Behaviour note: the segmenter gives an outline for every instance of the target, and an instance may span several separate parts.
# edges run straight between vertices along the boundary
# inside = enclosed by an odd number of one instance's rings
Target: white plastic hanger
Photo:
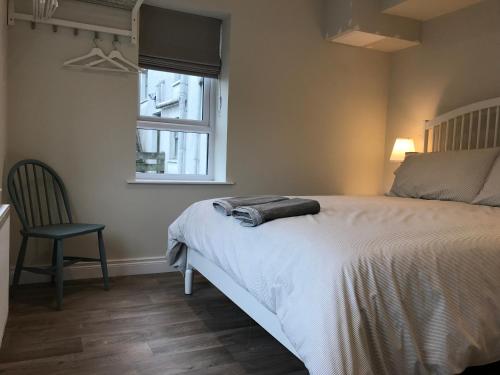
[[[88,53],[82,56],[65,61],[63,65],[64,67],[73,68],[87,69],[108,71],[121,72],[131,72],[128,68],[109,57],[105,55],[103,51],[97,46],[97,34],[94,40],[95,47]],[[107,62],[114,66],[113,68],[101,67],[95,66],[102,63]],[[88,60],[94,57],[99,58],[99,60],[95,60],[88,62],[85,64],[78,64]]]
[[[131,73],[135,73],[142,72],[143,69],[138,66],[125,58],[117,48],[115,43],[119,43],[117,36],[115,36],[112,44],[114,48],[107,57],[107,58],[112,60],[122,66],[125,66],[127,70]],[[89,66],[95,66],[104,62],[106,60],[102,59],[100,60],[96,60],[89,63]]]
[[[58,7],[58,0],[33,0],[33,15],[35,19],[41,20],[45,20],[51,18],[55,12]]]

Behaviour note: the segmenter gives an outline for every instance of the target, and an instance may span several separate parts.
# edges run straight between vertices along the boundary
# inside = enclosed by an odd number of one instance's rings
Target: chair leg
[[[57,256],[56,254],[56,285],[57,293],[56,291],[57,306],[57,310],[62,310],[63,296],[64,272],[64,263],[63,240],[56,240],[56,244],[55,244]]]
[[[109,280],[108,275],[107,262],[104,243],[102,231],[98,231],[98,242],[100,258],[102,272],[103,276],[104,286],[105,290],[109,290]]]
[[[19,253],[17,258],[15,270],[13,278],[13,281],[11,289],[11,295],[13,296],[17,287],[19,283],[20,277],[24,262],[27,246],[28,240],[28,236],[24,235],[26,236],[23,236],[22,242]]]
[[[51,263],[53,268],[56,269],[57,261],[57,240],[55,240],[53,241],[52,258],[52,263]],[[51,275],[51,284],[54,285],[55,283],[55,275]]]

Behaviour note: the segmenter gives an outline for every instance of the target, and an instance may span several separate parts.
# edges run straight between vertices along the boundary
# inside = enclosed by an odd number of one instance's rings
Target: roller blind
[[[142,5],[140,12],[139,59],[140,65],[145,68],[159,70],[166,70],[184,74],[188,74],[214,78],[218,76],[221,69],[220,46],[220,38],[221,20],[213,18],[180,12],[146,5]]]

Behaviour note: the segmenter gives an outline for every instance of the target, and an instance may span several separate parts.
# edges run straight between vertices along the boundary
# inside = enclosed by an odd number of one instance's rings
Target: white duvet
[[[468,366],[500,361],[500,209],[462,203],[383,197],[316,197],[323,209],[318,215],[277,220],[254,228],[242,227],[233,218],[223,216],[214,210],[210,201],[197,202],[190,207],[169,227],[169,253],[181,243],[197,250],[227,272],[237,282],[277,315],[284,331],[312,375],[355,374],[458,374]]]

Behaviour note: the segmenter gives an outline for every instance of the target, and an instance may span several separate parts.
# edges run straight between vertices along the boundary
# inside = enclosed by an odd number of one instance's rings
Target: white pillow
[[[483,186],[494,162],[500,152],[500,148],[475,150],[442,152],[419,154],[411,154],[407,156],[401,165],[395,172],[395,179],[389,195],[401,197],[457,201],[471,203],[477,195]]]
[[[500,156],[495,161],[491,170],[482,189],[476,198],[474,199],[472,203],[476,204],[500,207]]]

